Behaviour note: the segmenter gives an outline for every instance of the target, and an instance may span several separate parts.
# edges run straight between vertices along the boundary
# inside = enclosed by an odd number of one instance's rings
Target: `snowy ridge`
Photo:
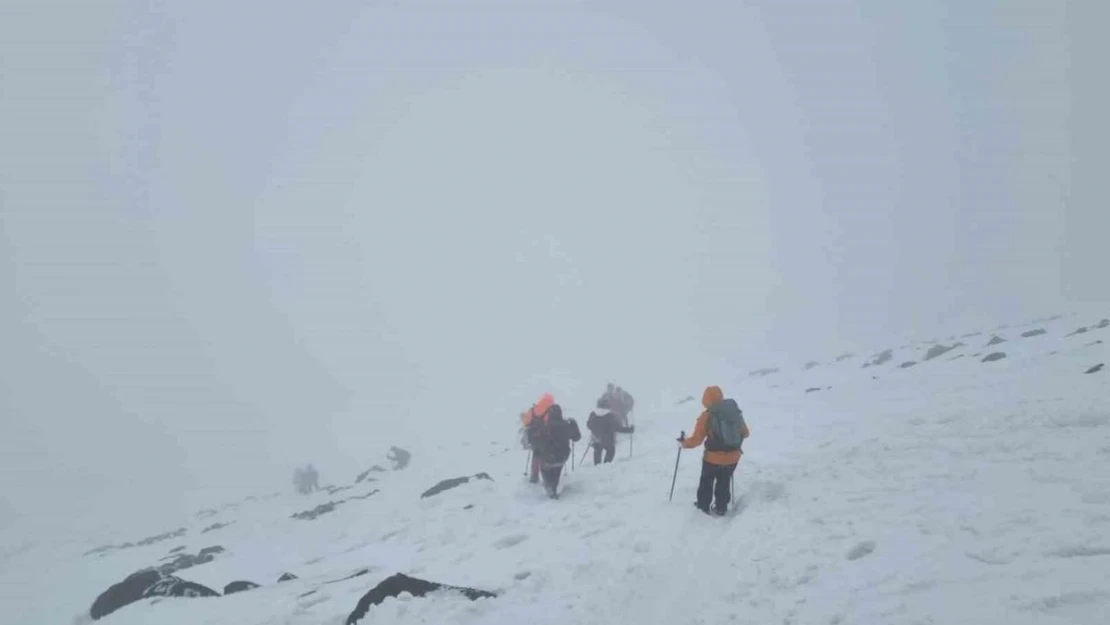
[[[623,436],[613,465],[579,467],[565,478],[565,497],[553,503],[521,476],[526,456],[516,443],[515,415],[507,415],[498,441],[460,446],[449,474],[414,455],[411,467],[340,492],[262,497],[148,532],[150,536],[187,526],[184,537],[83,556],[99,545],[139,540],[143,536],[4,544],[0,564],[0,612],[11,623],[87,622],[89,605],[107,587],[183,545],[188,554],[216,544],[227,549],[212,561],[175,574],[217,590],[238,579],[262,584],[256,589],[217,598],[143,600],[111,613],[98,624],[341,624],[367,589],[396,572],[497,592],[501,596],[472,602],[450,593],[392,599],[371,608],[361,623],[576,623],[1001,623],[1010,624],[1103,623],[1110,612],[1110,470],[1110,372],[1083,373],[1108,359],[1109,328],[1073,335],[1074,318],[1036,323],[1046,334],[1020,339],[1028,327],[997,330],[1008,342],[987,348],[991,333],[956,339],[967,344],[924,362],[929,344],[895,347],[889,363],[863,368],[872,353],[804,369],[802,363],[765,376],[713,381],[739,401],[753,430],[735,479],[737,502],[729,519],[707,518],[691,506],[700,464],[698,452],[682,452],[674,501],[667,503],[679,429],[691,430],[699,406],[674,403],[702,389],[689,389],[668,405],[638,407],[634,459]],[[484,471],[491,475],[423,500],[419,495],[440,480]],[[340,498],[346,502],[310,521],[291,515]],[[1005,360],[981,362],[991,351],[1004,351]],[[299,579],[276,584],[284,571]],[[228,526],[201,533],[218,522]]]

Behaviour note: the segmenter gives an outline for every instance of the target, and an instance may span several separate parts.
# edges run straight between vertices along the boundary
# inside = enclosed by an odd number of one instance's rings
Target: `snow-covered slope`
[[[682,452],[674,501],[668,502],[678,431],[691,429],[699,407],[693,403],[638,407],[634,458],[624,438],[613,465],[578,467],[566,477],[564,498],[552,502],[522,477],[526,455],[517,445],[514,416],[507,414],[500,439],[442,450],[451,462],[421,463],[333,494],[262,496],[148,531],[148,536],[185,527],[184,535],[152,544],[83,555],[89,549],[142,535],[40,541],[4,540],[0,554],[0,614],[10,623],[85,622],[91,602],[110,585],[182,546],[187,554],[215,544],[226,548],[211,561],[176,574],[219,591],[231,580],[252,580],[263,587],[225,597],[139,601],[98,620],[104,624],[342,624],[364,592],[394,572],[498,592],[499,597],[472,602],[452,593],[390,599],[371,609],[361,623],[799,623],[996,623],[1003,624],[1104,623],[1110,611],[1110,371],[1083,372],[1109,359],[1110,328],[1095,328],[1099,319],[1084,319],[1088,332],[1066,337],[1079,325],[1073,318],[995,331],[1008,342],[987,348],[991,332],[940,343],[967,343],[925,362],[928,345],[894,346],[889,363],[863,368],[871,354],[737,380],[711,380],[741,402],[753,433],[736,476],[734,516],[707,518],[691,506],[700,464],[698,452]],[[419,495],[440,480],[483,471],[494,481],[476,480],[425,500]],[[292,519],[290,514],[376,490],[373,496],[347,501],[313,520]],[[582,421],[588,407],[564,406]],[[981,362],[994,351],[1006,352],[1006,359]],[[1044,334],[1021,339],[1020,334],[1041,327]],[[284,571],[299,579],[276,584]]]

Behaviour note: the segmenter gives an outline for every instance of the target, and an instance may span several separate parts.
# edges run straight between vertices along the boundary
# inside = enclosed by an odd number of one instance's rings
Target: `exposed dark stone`
[[[290,581],[298,579],[296,575],[286,572],[281,575],[277,581],[282,582]]]
[[[1089,331],[1087,327],[1081,327],[1066,335],[1066,337],[1069,337],[1087,333]]]
[[[834,361],[838,363],[851,358],[856,355],[852,353],[844,353],[837,357]]]
[[[401,470],[407,467],[411,459],[411,453],[401,448],[392,445],[386,458],[393,463],[393,470]]]
[[[1006,358],[1006,354],[1002,352],[992,352],[983,358],[981,362],[994,362]]]
[[[177,554],[171,562],[158,566],[157,571],[163,575],[170,575],[179,571],[213,561],[215,555],[224,552],[224,548],[219,546],[211,546],[203,549],[196,555],[181,553]]]
[[[369,478],[370,473],[379,472],[385,472],[385,469],[378,465],[375,465],[363,472],[358,475],[355,482],[357,484],[369,479],[370,481],[374,481],[373,478]]]
[[[422,597],[432,592],[444,590],[460,593],[467,598],[473,601],[481,598],[496,598],[496,593],[471,588],[451,586],[407,576],[403,574],[395,574],[381,582],[362,597],[346,621],[346,625],[353,625],[366,615],[371,606],[378,605],[385,599],[389,597],[396,597],[405,591],[415,597]]]
[[[804,366],[804,370],[810,370],[819,366],[819,363],[814,361],[808,361]]]
[[[223,594],[226,596],[234,593],[251,590],[260,587],[260,585],[249,581],[233,581],[225,586]]]
[[[964,345],[963,343],[957,343],[950,346],[941,345],[939,344],[932,347],[927,351],[923,359],[925,361],[931,360]]]
[[[695,401],[695,398],[691,395],[676,403],[678,404],[675,405],[683,405],[683,404]]]
[[[763,368],[751,372],[750,375],[752,377],[765,377],[772,374],[779,372],[779,368]]]
[[[816,392],[823,390],[822,388],[818,387],[811,387],[806,389],[805,393],[809,393]]]
[[[473,476],[467,476],[450,479],[442,481],[426,491],[421,496],[421,498],[427,498],[469,482],[472,479],[481,479],[493,481],[487,473],[479,473]]]
[[[335,493],[344,491],[353,488],[353,486],[346,486],[338,487],[340,486],[329,485],[321,489],[327,491],[329,495],[334,495]]]
[[[204,586],[172,576],[163,575],[152,569],[145,569],[130,575],[122,581],[113,585],[99,595],[90,608],[89,614],[93,620],[99,619],[127,605],[144,598],[155,597],[207,597],[220,596],[218,593]]]
[[[1006,339],[1000,337],[994,334],[988,342],[986,346],[989,347],[1004,343],[1006,342]]]
[[[135,543],[131,542],[127,542],[115,545],[105,545],[85,552],[85,556],[99,553],[103,553],[114,550],[126,549],[138,546],[147,546],[183,536],[187,533],[187,528],[179,528],[177,530],[145,538]]]
[[[912,367],[918,364],[914,361],[908,361],[901,364],[900,367],[904,369]]]
[[[170,555],[171,554],[177,553],[182,551],[187,547],[183,546],[179,546],[169,551]]]
[[[143,539],[136,543],[136,546],[148,546],[160,542],[183,536],[187,533],[187,528],[179,528],[179,529]]]
[[[370,570],[369,568],[363,568],[349,575],[342,578],[325,582],[325,584],[333,584],[349,580],[369,574]]]
[[[1102,329],[1110,327],[1110,319],[1103,319],[1093,328],[1098,329]]]
[[[202,534],[221,529],[230,525],[232,523],[219,523],[219,522],[202,529]]]
[[[1020,335],[1024,338],[1028,338],[1032,337],[1046,334],[1047,332],[1043,329],[1036,329],[1024,332]]]
[[[872,356],[871,360],[864,364],[864,367],[873,366],[879,366],[888,362],[893,359],[893,349],[888,349]]]
[[[368,498],[371,496],[381,491],[377,490],[379,489],[375,489],[362,495],[352,496],[347,500],[364,499]]]
[[[1096,373],[1102,371],[1104,367],[1104,363],[1099,363],[1085,371],[1085,374],[1091,374]]]
[[[90,616],[96,620],[128,604],[141,599],[145,590],[163,577],[157,571],[148,569],[131,574],[122,581],[111,586],[97,597],[90,609]]]
[[[317,506],[311,510],[294,513],[291,518],[302,520],[314,520],[319,516],[334,511],[336,506],[341,505],[344,501],[332,501]]]

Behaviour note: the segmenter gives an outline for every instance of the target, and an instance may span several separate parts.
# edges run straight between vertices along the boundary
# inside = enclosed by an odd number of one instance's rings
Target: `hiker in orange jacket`
[[[526,441],[532,450],[530,477],[530,483],[538,483],[542,464],[540,455],[535,448],[535,442],[532,435],[533,430],[532,425],[533,421],[539,419],[546,419],[548,410],[556,403],[551,393],[545,393],[535,405],[520,416],[525,432]]]
[[[716,412],[725,418],[722,422],[734,424],[738,429],[737,434],[744,439],[750,436],[750,429],[744,420],[742,413],[734,400],[725,398],[719,386],[709,386],[704,391],[702,401],[705,410],[699,415],[691,436],[678,439],[683,448],[692,449],[705,443],[702,470],[695,505],[703,512],[710,514],[710,503],[714,503],[713,514],[724,515],[731,500],[730,481],[743,452],[738,445],[727,445],[710,425],[710,412]]]

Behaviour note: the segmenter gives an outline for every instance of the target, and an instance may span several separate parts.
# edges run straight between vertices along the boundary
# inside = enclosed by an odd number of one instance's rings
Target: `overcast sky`
[[[555,389],[579,416],[610,379],[647,399],[711,381],[722,362],[752,367],[827,358],[843,347],[880,348],[888,340],[951,326],[969,330],[1110,301],[1106,159],[1106,3],[1098,2],[475,2],[55,2],[11,0],[0,5],[0,458],[0,516],[50,492],[179,487],[265,479],[282,488],[294,464],[369,465],[390,444],[415,443],[430,422],[447,428],[506,424],[544,389]]]

